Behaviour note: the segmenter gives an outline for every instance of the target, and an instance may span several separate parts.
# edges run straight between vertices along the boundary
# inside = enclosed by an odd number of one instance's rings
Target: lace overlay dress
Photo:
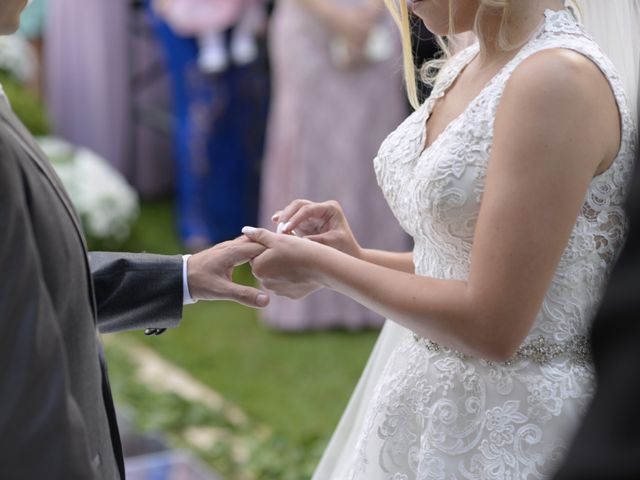
[[[441,73],[430,99],[407,119],[385,140],[374,163],[379,183],[399,223],[415,240],[414,261],[417,275],[459,280],[468,278],[474,230],[479,211],[491,149],[496,110],[509,77],[523,60],[541,50],[560,47],[577,51],[595,63],[607,77],[615,94],[622,120],[621,150],[609,169],[593,179],[569,241],[529,335],[513,360],[499,364],[463,355],[415,335],[392,321],[387,321],[353,397],[314,476],[314,480],[538,479],[548,477],[567,449],[571,437],[592,394],[594,377],[588,354],[586,338],[610,270],[624,240],[626,224],[622,206],[634,155],[636,132],[619,77],[611,63],[568,11],[546,11],[543,24],[521,50],[423,153],[425,124],[435,103],[478,52],[477,43],[452,58]]]

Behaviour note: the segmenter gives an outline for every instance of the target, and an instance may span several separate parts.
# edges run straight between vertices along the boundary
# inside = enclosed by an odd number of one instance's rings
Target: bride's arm
[[[412,252],[393,252],[381,250],[368,249],[364,249],[360,258],[365,261],[376,265],[386,267],[395,270],[413,274],[415,271]]]
[[[613,159],[619,144],[619,115],[609,85],[596,67],[582,56],[565,50],[553,50],[534,55],[516,70],[504,93],[495,122],[493,146],[481,208],[474,238],[469,277],[464,281],[444,280],[419,276],[372,264],[323,245],[286,235],[276,235],[264,230],[248,232],[250,237],[268,247],[264,254],[253,261],[254,272],[270,290],[292,296],[306,288],[322,286],[344,293],[366,306],[426,337],[466,353],[495,360],[505,360],[515,352],[530,329],[568,240],[592,177]]]

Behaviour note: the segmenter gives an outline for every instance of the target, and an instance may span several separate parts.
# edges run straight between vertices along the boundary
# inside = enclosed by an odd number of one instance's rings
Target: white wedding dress
[[[313,480],[535,479],[548,477],[565,452],[593,390],[594,377],[589,357],[587,337],[608,273],[624,241],[626,225],[622,206],[634,156],[636,138],[635,127],[621,83],[612,64],[569,12],[547,10],[541,26],[515,57],[489,83],[461,115],[422,153],[426,121],[435,103],[478,52],[477,43],[452,58],[444,68],[430,98],[385,140],[374,163],[379,183],[397,219],[415,241],[414,258],[416,274],[437,278],[461,280],[468,277],[474,230],[480,206],[491,149],[495,112],[507,82],[516,67],[529,56],[544,49],[561,47],[577,51],[597,64],[610,82],[623,120],[621,150],[609,169],[593,179],[569,241],[531,331],[515,357],[509,362],[498,364],[460,354],[414,334],[391,320],[387,321],[356,390],[316,472]]]

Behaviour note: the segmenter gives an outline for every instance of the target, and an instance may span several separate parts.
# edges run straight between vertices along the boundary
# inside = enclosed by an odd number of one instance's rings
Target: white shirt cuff
[[[192,255],[183,255],[183,305],[188,305],[193,304],[197,302],[197,300],[193,299],[190,293],[188,283],[188,268],[187,266],[189,257]]]

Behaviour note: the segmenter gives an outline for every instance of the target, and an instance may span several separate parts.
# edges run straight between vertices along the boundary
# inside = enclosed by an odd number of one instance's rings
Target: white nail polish
[[[255,227],[246,226],[242,228],[242,233],[246,235],[251,235],[255,234],[257,230]]]
[[[276,232],[278,234],[283,234],[286,229],[286,224],[285,224],[282,222],[280,222],[277,227]]]

